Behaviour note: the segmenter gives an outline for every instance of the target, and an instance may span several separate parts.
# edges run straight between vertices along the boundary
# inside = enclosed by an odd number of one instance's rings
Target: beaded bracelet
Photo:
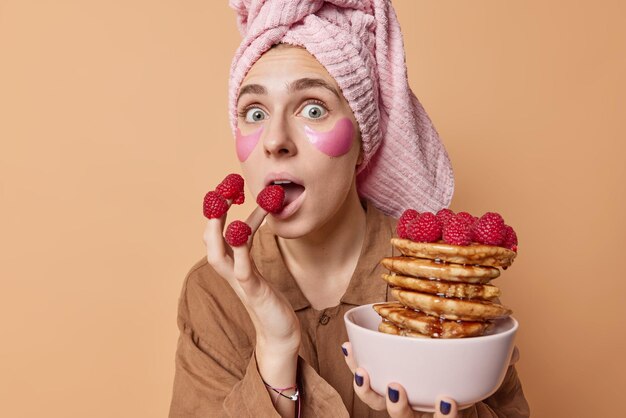
[[[297,403],[298,409],[297,414],[297,418],[301,418],[301,403],[299,399],[299,392],[297,384],[295,386],[286,388],[275,388],[271,386],[263,380],[262,380],[266,387],[280,395],[276,397],[273,403],[276,404],[280,396],[281,396]],[[284,391],[288,390],[292,390],[294,389],[297,391],[293,395],[289,396],[282,393]]]
[[[284,388],[274,388],[264,381],[263,382],[266,387],[267,387],[278,394],[278,395],[291,400],[292,401],[297,401],[299,397],[299,393],[297,385],[295,386]],[[295,389],[296,391],[293,395],[289,396],[282,393],[283,392],[287,390],[292,390]],[[278,401],[278,396],[277,399]]]

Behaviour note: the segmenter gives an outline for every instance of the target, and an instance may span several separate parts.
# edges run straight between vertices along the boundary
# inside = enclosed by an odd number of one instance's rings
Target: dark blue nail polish
[[[348,356],[348,353],[345,347],[342,346],[341,348],[344,355],[344,356]]]
[[[388,387],[388,395],[391,402],[395,403],[398,401],[399,397],[399,391],[390,387]]]
[[[363,385],[363,376],[359,376],[361,375],[355,373],[355,381],[356,383],[359,387]]]
[[[440,404],[440,412],[444,415],[448,415],[450,412],[451,408],[451,404],[447,402],[443,401],[441,401]]]

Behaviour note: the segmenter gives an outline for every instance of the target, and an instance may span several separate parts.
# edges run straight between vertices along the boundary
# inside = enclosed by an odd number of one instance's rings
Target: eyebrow
[[[296,80],[288,85],[288,92],[292,93],[312,88],[324,88],[330,91],[338,98],[340,98],[340,96],[336,89],[323,79],[311,78],[303,78]]]
[[[340,96],[337,90],[325,80],[316,78],[302,78],[287,84],[288,92],[292,93],[313,88],[324,88],[332,92],[340,100]],[[266,95],[268,90],[264,86],[257,84],[249,84],[241,87],[238,97],[238,101],[244,94],[253,94]]]
[[[254,94],[265,95],[267,94],[267,90],[262,86],[258,84],[250,84],[242,87],[239,92],[238,99],[239,100],[243,95],[248,94]]]

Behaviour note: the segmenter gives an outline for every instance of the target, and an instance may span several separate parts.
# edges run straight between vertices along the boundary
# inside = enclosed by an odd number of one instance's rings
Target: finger
[[[457,418],[458,414],[458,408],[456,402],[452,399],[448,397],[438,397],[436,403],[436,410],[433,418]]]
[[[361,368],[356,368],[355,372],[354,387],[355,392],[363,402],[367,404],[370,408],[378,411],[386,409],[386,402],[384,397],[375,392],[371,389],[369,377],[366,371]]]
[[[208,261],[214,268],[218,268],[225,271],[232,263],[232,250],[226,244],[223,237],[223,232],[226,215],[225,215],[218,219],[208,219],[203,236],[203,240],[206,247]],[[223,272],[218,271],[220,275],[224,276]]]
[[[260,276],[254,265],[253,261],[250,254],[250,247],[254,235],[267,215],[267,212],[258,207],[248,216],[245,223],[251,228],[251,233],[247,245],[243,245],[236,247],[230,247],[233,255],[233,273],[236,280],[247,295],[252,298],[258,297],[259,293],[262,288],[260,281]]]
[[[252,231],[249,240],[250,244],[256,232],[263,222],[268,213],[260,207],[258,205],[253,211],[247,218],[246,222],[250,227]]]
[[[357,366],[357,364],[352,351],[351,344],[350,342],[346,342],[342,344],[342,350],[344,354],[346,363],[353,374],[355,373]]]
[[[388,387],[386,402],[386,408],[391,418],[413,418],[414,413],[408,402],[408,398],[404,389],[399,383],[391,383]]]
[[[254,300],[255,298],[259,297],[261,288],[262,290],[260,279],[258,275],[254,274],[252,267],[252,262],[248,246],[242,245],[237,247],[233,247],[233,272],[235,278],[248,297]]]

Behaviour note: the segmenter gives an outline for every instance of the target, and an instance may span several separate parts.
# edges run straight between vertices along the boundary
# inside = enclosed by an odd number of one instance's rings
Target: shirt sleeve
[[[249,417],[264,416],[281,418],[276,411],[259,375],[254,356],[251,356],[246,365],[241,359],[232,358],[198,338],[188,324],[183,323],[178,342],[175,363],[176,367],[169,418],[206,417]]]
[[[179,302],[178,317],[179,336],[175,360],[175,375],[169,418],[208,417],[280,417],[275,408],[258,371],[253,344],[254,336],[249,334],[248,326],[243,326],[242,317],[249,321],[245,310],[238,300],[227,297],[229,288],[225,287],[204,286],[198,278],[191,275],[185,281]],[[302,416],[350,417],[338,393],[305,361],[298,357],[298,375]],[[221,277],[211,275],[208,281],[219,280],[223,282]],[[292,402],[285,398],[278,401]]]
[[[203,285],[201,277],[192,270],[185,281],[179,302],[177,323],[180,331],[175,358],[175,373],[169,418],[198,417],[254,417],[263,416],[280,418],[259,375],[252,350],[237,343],[245,339],[243,329],[239,334],[232,328],[234,324],[229,322],[228,313],[217,304],[218,297],[210,297],[213,289],[228,301],[228,292],[211,285],[210,280],[224,280],[220,277],[209,277],[209,286]]]

